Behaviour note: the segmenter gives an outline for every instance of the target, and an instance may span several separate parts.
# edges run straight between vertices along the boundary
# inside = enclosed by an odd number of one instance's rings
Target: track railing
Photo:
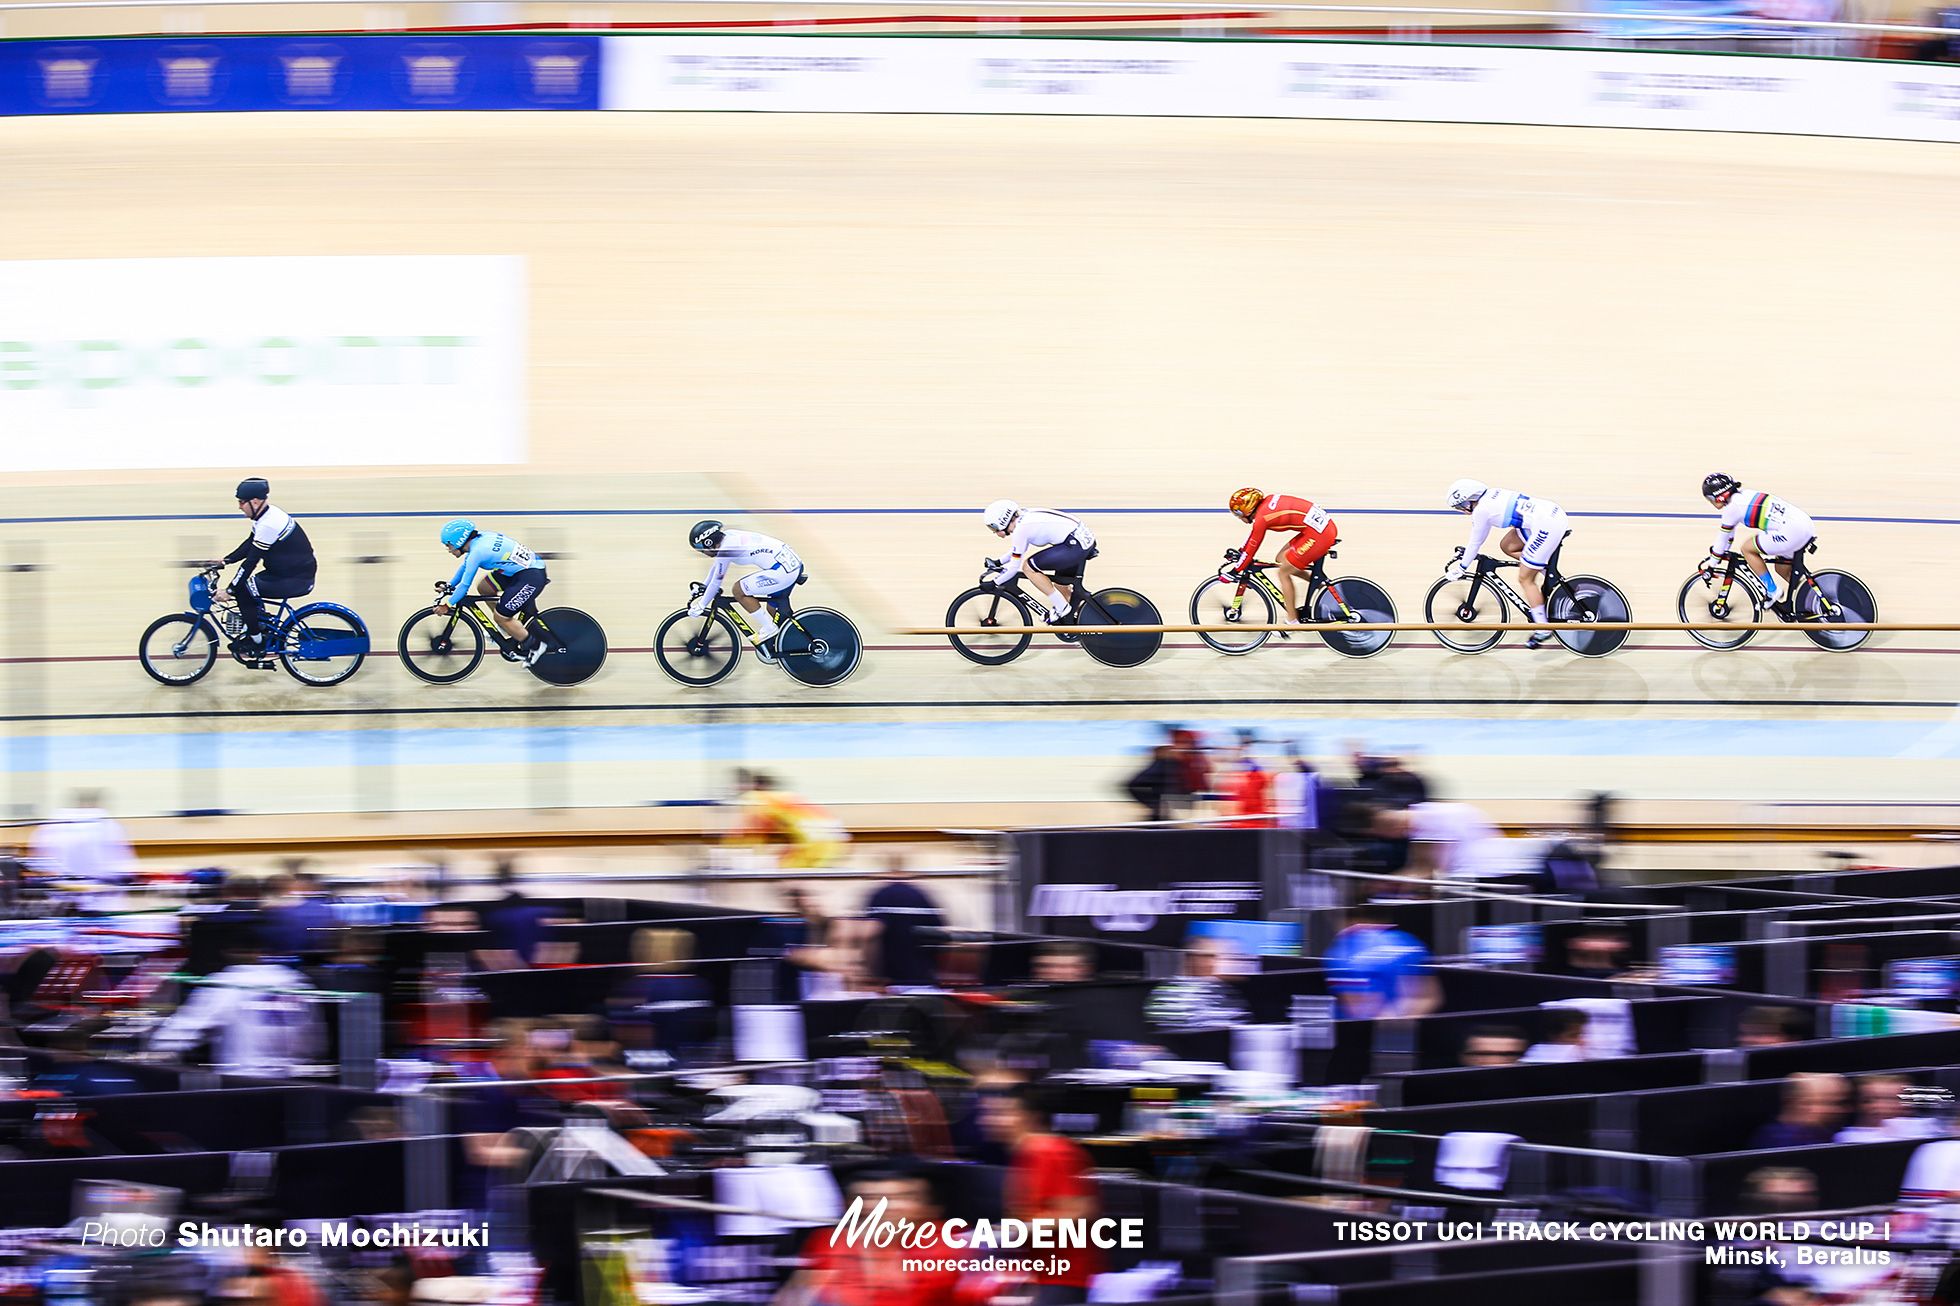
[[[1778,622],[1696,623],[1681,622],[1559,622],[1535,623],[1527,618],[1511,623],[1416,622],[1172,624],[958,627],[908,627],[895,632],[906,635],[952,635],[999,636],[1020,634],[1085,634],[1192,633],[1409,631],[1522,632],[1563,627],[1581,630],[1671,632],[1702,630],[1736,632],[1741,630],[1801,632],[1808,630],[1923,632],[1960,632],[1960,623],[1903,622],[1829,623]]]
[[[1782,19],[1737,14],[1709,16],[1665,12],[1515,9],[1393,5],[1262,4],[1239,7],[1231,13],[1190,14],[1198,6],[1166,0],[905,0],[900,4],[861,0],[686,0],[690,10],[765,6],[778,12],[769,19],[772,27],[791,28],[820,20],[781,14],[781,9],[884,8],[995,13],[1002,11],[1069,10],[1092,22],[1098,13],[1125,15],[1162,15],[1164,19],[1243,17],[1304,14],[1371,15],[1399,18],[1508,19],[1540,24],[1574,21],[1622,29],[1631,24],[1659,23],[1705,28],[1724,36],[1786,32],[1793,38],[1832,32],[1956,39],[1960,30],[1904,23]],[[179,12],[249,5],[259,10],[282,7],[278,0],[85,0],[3,0],[0,12],[23,11],[168,9]],[[674,4],[677,0],[608,0],[608,8],[652,8]],[[373,7],[375,0],[290,0],[293,4]],[[1391,23],[1404,38],[1426,34],[1435,24]],[[692,20],[671,25],[708,30],[717,25],[714,19]],[[596,30],[614,26],[607,22],[591,24]]]

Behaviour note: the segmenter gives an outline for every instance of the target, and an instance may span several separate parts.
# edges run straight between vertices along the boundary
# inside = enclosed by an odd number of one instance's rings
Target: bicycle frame
[[[738,629],[753,644],[755,640],[755,628],[748,619],[749,612],[728,593],[717,594],[709,613],[704,621],[711,621],[715,612],[725,612]],[[763,599],[763,604],[771,609],[778,621],[778,632],[797,624],[795,613],[786,593]]]
[[[493,604],[498,596],[471,593],[460,598],[453,595],[446,595],[438,601],[451,607],[450,621],[444,632],[453,630],[454,625],[467,611],[470,619],[491,638],[500,651],[508,651],[514,644],[494,619],[486,620],[485,614],[478,610],[485,604]],[[542,622],[540,613],[524,621],[527,635],[534,629],[549,632],[549,627]]]
[[[1270,597],[1278,611],[1297,620],[1299,613],[1286,613],[1286,603],[1282,591],[1270,573],[1278,564],[1254,561],[1220,575],[1238,582],[1240,595],[1248,585],[1256,585]],[[1354,620],[1357,616],[1340,593],[1338,587],[1328,582],[1324,573],[1325,560],[1336,555],[1332,550],[1315,560],[1305,578],[1306,584],[1300,607],[1310,613],[1317,597],[1323,592],[1330,594],[1339,607],[1343,620]]]
[[[216,582],[219,572],[206,573],[210,605],[200,612],[194,604],[185,613],[194,623],[182,641],[172,646],[175,656],[182,656],[196,636],[198,620],[209,621],[223,639],[228,651],[237,640],[228,630],[228,618],[240,614],[236,598],[224,597]],[[265,629],[276,632],[292,618],[294,610],[290,599],[279,599],[276,609],[269,609],[265,621]]]
[[[1487,584],[1519,611],[1528,615],[1532,608],[1518,590],[1499,573],[1507,569],[1516,569],[1523,566],[1518,559],[1499,559],[1479,554],[1475,560],[1475,567],[1468,575],[1473,587],[1465,598],[1465,604],[1473,601],[1480,586]],[[1562,542],[1545,564],[1542,588],[1548,599],[1565,580],[1558,566],[1563,546]]]
[[[1842,609],[1815,581],[1803,558],[1815,547],[1813,542],[1788,561],[1792,568],[1785,600],[1792,614],[1798,613],[1796,597],[1805,590],[1814,597],[1818,614],[1826,623],[1842,619]],[[1723,555],[1724,563],[1715,602],[1726,613],[1731,588],[1739,582],[1751,594],[1756,607],[1770,607],[1774,602],[1762,580],[1750,569],[1744,556],[1739,550],[1731,549]],[[1780,560],[1765,558],[1771,565]]]

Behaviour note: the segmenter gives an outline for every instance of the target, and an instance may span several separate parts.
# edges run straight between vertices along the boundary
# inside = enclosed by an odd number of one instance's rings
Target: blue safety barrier
[[[305,110],[597,110],[603,42],[595,37],[511,33],[177,38],[124,38],[0,43],[0,115]]]

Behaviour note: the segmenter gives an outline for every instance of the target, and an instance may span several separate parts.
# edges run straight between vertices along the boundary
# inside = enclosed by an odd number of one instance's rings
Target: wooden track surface
[[[441,468],[275,472],[279,501],[296,512],[652,508],[679,516],[523,519],[512,533],[556,552],[554,599],[592,609],[621,650],[643,648],[696,569],[679,538],[689,513],[743,511],[802,550],[816,578],[805,594],[857,616],[873,648],[863,672],[827,696],[749,666],[720,689],[684,694],[629,651],[584,689],[554,696],[501,665],[438,697],[383,661],[336,694],[226,668],[188,695],[151,688],[125,659],[12,670],[11,717],[122,713],[121,733],[290,728],[291,718],[200,722],[155,713],[376,708],[407,730],[456,725],[417,707],[616,708],[554,720],[554,729],[755,722],[1286,718],[1279,731],[1332,747],[1317,721],[1407,721],[1387,743],[1422,745],[1424,719],[1600,720],[1598,748],[1534,771],[1505,749],[1433,756],[1456,794],[1533,798],[1604,786],[1651,795],[1930,794],[1951,788],[1947,736],[1960,681],[1948,636],[1891,635],[1844,656],[1771,634],[1761,652],[1706,654],[1671,636],[1602,664],[1506,649],[1474,660],[1410,641],[1369,663],[1302,648],[1235,660],[1183,647],[1129,676],[1055,649],[995,671],[964,665],[933,641],[886,633],[936,623],[990,548],[976,509],[999,494],[1083,511],[1104,545],[1091,579],[1140,587],[1176,622],[1192,587],[1243,534],[1220,506],[1238,484],[1308,495],[1333,506],[1345,537],[1336,569],[1378,579],[1413,618],[1462,521],[1433,511],[1448,480],[1464,474],[1555,499],[1580,516],[1566,562],[1619,583],[1639,619],[1672,620],[1673,594],[1712,534],[1695,484],[1721,467],[1826,517],[1819,560],[1863,575],[1889,620],[1949,621],[1956,495],[1951,361],[1960,354],[1960,269],[1946,252],[1960,212],[1960,152],[1937,145],[1615,131],[1316,122],[750,115],[344,115],[0,119],[8,173],[0,199],[9,258],[440,252],[526,254],[532,273],[532,465],[501,476]],[[5,525],[6,562],[41,556],[39,635],[12,619],[7,655],[126,659],[148,618],[177,606],[184,576],[157,563],[242,534],[242,522]],[[805,788],[834,797],[1104,797],[1129,756],[1088,752],[1015,767],[970,754],[926,764],[776,757]],[[382,644],[447,566],[424,521],[320,522],[321,595],[361,606]],[[1924,723],[1907,757],[1683,753],[1615,756],[1615,723]],[[9,476],[6,516],[224,512],[236,468],[200,469],[187,449],[182,471],[91,479]],[[638,801],[701,784],[744,750],[717,744],[689,763],[571,766],[544,787],[570,803]],[[356,804],[358,765],[246,778],[238,806],[335,810]],[[196,750],[167,767],[53,769],[44,793],[94,774],[146,811],[181,806]],[[464,783],[435,770],[414,803],[455,806]],[[63,719],[32,728],[95,737],[110,727]],[[363,573],[344,561],[360,553],[400,560]],[[521,777],[494,801],[527,802]]]

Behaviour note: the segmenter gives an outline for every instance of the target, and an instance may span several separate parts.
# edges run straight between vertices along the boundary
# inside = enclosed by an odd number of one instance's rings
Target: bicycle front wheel
[[[976,587],[959,595],[948,608],[945,621],[947,628],[985,627],[989,634],[948,635],[949,643],[968,660],[984,665],[1000,665],[1015,659],[1031,645],[1034,623],[1032,613],[1023,600],[1013,594],[986,587]]]
[[[850,675],[861,662],[862,648],[861,638],[854,624],[842,614],[830,609],[808,608],[796,611],[782,628],[776,647],[783,670],[806,685],[825,686],[837,684]]]
[[[1616,651],[1625,643],[1630,631],[1587,629],[1588,624],[1599,622],[1617,623],[1630,621],[1630,606],[1623,593],[1602,578],[1583,575],[1564,579],[1548,596],[1547,613],[1556,637],[1572,653],[1585,657],[1603,657]]]
[[[581,610],[563,607],[543,611],[531,624],[534,634],[546,641],[546,651],[528,666],[532,674],[546,683],[561,687],[577,685],[597,674],[605,662],[608,650],[604,632],[597,620]]]
[[[1740,581],[1718,573],[1711,575],[1698,571],[1687,579],[1680,592],[1677,608],[1680,620],[1696,627],[1729,627],[1761,620],[1762,612],[1753,591]],[[1751,640],[1756,632],[1750,629],[1694,628],[1687,632],[1697,642],[1710,649],[1725,650],[1740,648]]]
[[[1094,594],[1077,615],[1077,623],[1083,625],[1161,625],[1161,617],[1151,601],[1135,591],[1112,588]],[[1153,656],[1161,647],[1163,635],[1155,630],[1079,636],[1081,647],[1097,660],[1109,666],[1127,667],[1139,665]]]
[[[1391,623],[1397,619],[1393,600],[1374,582],[1357,576],[1330,580],[1314,599],[1313,618],[1316,622]],[[1320,631],[1321,638],[1333,651],[1352,658],[1370,657],[1388,648],[1395,632],[1384,631]]]
[[[1507,623],[1510,619],[1509,607],[1500,592],[1478,576],[1454,580],[1444,576],[1432,586],[1425,599],[1425,621],[1433,623],[1457,622],[1467,624]],[[1439,628],[1434,633],[1439,642],[1453,651],[1468,654],[1479,653],[1495,646],[1504,636],[1504,631],[1459,631]]]
[[[1831,630],[1828,626],[1841,622],[1875,622],[1877,618],[1875,598],[1861,580],[1839,569],[1813,572],[1793,600],[1797,620],[1805,624],[1803,634],[1819,647],[1835,651],[1848,651],[1866,643],[1874,632],[1863,630]]]
[[[219,636],[208,620],[181,613],[159,618],[146,629],[139,643],[139,658],[145,672],[161,684],[175,686],[191,685],[209,672],[216,660]]]
[[[1243,583],[1214,575],[1201,583],[1193,593],[1190,604],[1190,619],[1194,625],[1269,625],[1275,622],[1275,606],[1271,598],[1259,584],[1249,581]],[[1199,632],[1200,639],[1218,652],[1237,656],[1253,652],[1269,640],[1273,631],[1245,631]]]
[[[277,653],[286,671],[302,684],[321,688],[342,683],[359,670],[370,650],[369,632],[357,616],[335,605],[312,605],[295,613],[278,634]]]
[[[739,661],[744,641],[728,617],[718,610],[703,617],[693,616],[684,608],[664,619],[655,636],[655,654],[660,667],[673,679],[685,685],[699,687],[717,683],[731,673]]]
[[[432,684],[446,684],[458,682],[475,670],[484,656],[485,633],[473,614],[459,608],[443,615],[431,607],[414,614],[403,624],[398,635],[398,650],[403,666],[419,679]]]

